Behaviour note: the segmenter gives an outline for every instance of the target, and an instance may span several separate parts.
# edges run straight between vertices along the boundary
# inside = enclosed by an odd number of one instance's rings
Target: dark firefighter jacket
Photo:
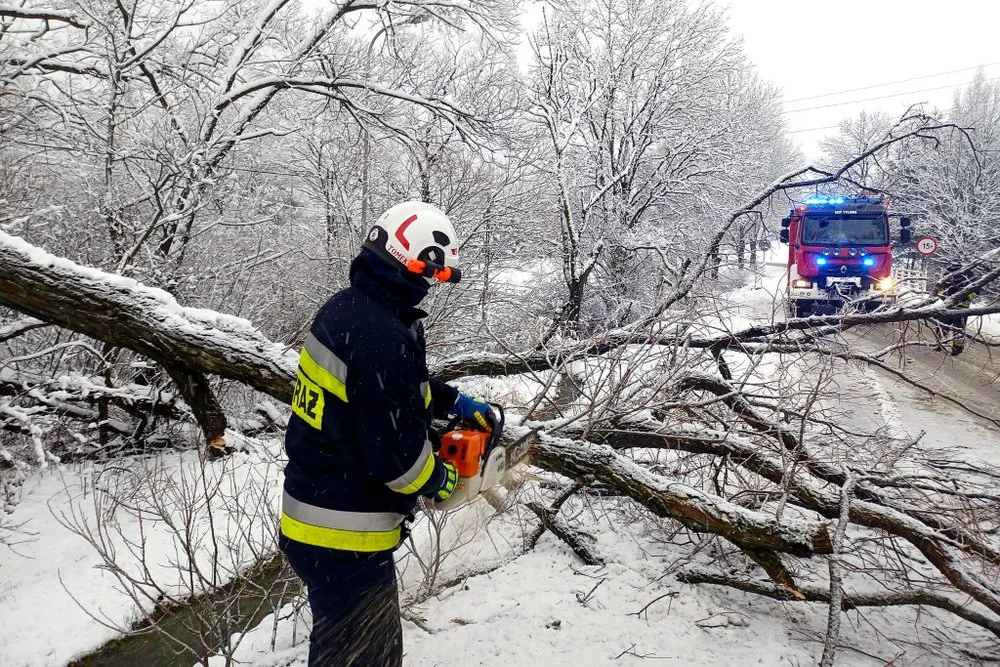
[[[955,305],[959,308],[970,308],[975,296],[974,292],[966,288],[972,281],[972,277],[964,273],[959,273],[946,280],[942,280],[938,285],[938,295],[942,297],[946,297],[961,293],[962,297]]]
[[[433,493],[442,486],[446,473],[432,446],[430,424],[435,405],[441,418],[454,404],[458,390],[428,378],[421,320],[427,313],[415,308],[428,289],[364,249],[351,265],[351,286],[334,295],[319,311],[301,351],[290,420],[285,437],[287,458],[280,530],[289,539],[311,545],[355,552],[375,552],[396,548],[400,539],[402,521],[414,508],[418,495]]]

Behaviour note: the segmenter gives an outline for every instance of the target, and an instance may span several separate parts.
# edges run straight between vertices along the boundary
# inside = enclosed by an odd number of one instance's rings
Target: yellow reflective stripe
[[[335,376],[328,370],[316,362],[304,346],[300,354],[299,366],[306,375],[322,388],[346,402],[348,401],[347,396],[346,387],[343,381]]]
[[[435,465],[435,457],[429,442],[425,441],[424,447],[414,466],[406,473],[397,479],[387,483],[390,489],[403,494],[411,494],[416,492],[431,478]]]
[[[281,519],[281,532],[288,538],[308,545],[349,551],[368,552],[384,551],[396,547],[400,541],[401,531],[399,527],[386,531],[356,531],[316,526],[299,521],[283,513]]]
[[[311,358],[317,363],[328,371],[336,378],[346,383],[348,370],[347,364],[340,359],[334,352],[322,343],[311,333],[305,339],[303,348],[308,350]]]
[[[389,531],[402,524],[405,519],[405,515],[393,512],[347,511],[328,508],[309,504],[299,500],[290,495],[287,491],[283,491],[282,502],[282,512],[295,520],[311,525],[345,530],[369,532]]]
[[[425,409],[429,406],[432,400],[431,388],[429,382],[424,382],[426,383],[421,383],[421,391],[423,396]]]

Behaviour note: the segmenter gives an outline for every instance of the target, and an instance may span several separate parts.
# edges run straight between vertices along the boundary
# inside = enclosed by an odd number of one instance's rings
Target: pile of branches
[[[834,463],[830,452],[806,446],[805,432],[767,414],[769,406],[757,407],[739,387],[717,377],[692,373],[677,380],[675,398],[695,412],[724,407],[725,414],[703,415],[703,423],[695,430],[669,412],[604,419],[555,428],[558,438],[539,427],[529,453],[533,464],[640,503],[656,515],[672,517],[692,529],[722,536],[761,568],[762,576],[738,574],[726,569],[693,565],[677,573],[686,583],[722,585],[784,601],[826,602],[839,611],[871,606],[917,605],[945,610],[1000,637],[1000,521],[998,517],[1000,469],[983,465],[963,475],[906,443],[900,443],[893,462],[879,466],[847,453]],[[710,494],[677,482],[674,475],[681,469],[710,469]],[[702,513],[706,497],[711,499],[713,512]],[[683,497],[681,503],[663,499],[664,494]],[[782,540],[775,528],[791,531]],[[720,427],[706,426],[711,420],[720,420]],[[679,475],[690,482],[693,475]]]

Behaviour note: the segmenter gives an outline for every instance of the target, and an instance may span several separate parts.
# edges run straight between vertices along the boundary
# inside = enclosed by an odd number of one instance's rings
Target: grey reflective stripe
[[[430,402],[431,397],[430,394],[431,390],[429,382],[424,382],[420,384],[421,397],[423,398],[425,408]]]
[[[379,532],[392,530],[399,526],[405,518],[402,514],[392,513],[339,511],[320,507],[305,503],[294,498],[285,491],[282,501],[282,512],[295,520],[308,524],[321,527],[362,532]]]
[[[310,333],[305,340],[304,347],[315,362],[327,370],[337,379],[346,385],[347,377],[347,364],[343,361],[328,348],[316,339],[314,335]]]
[[[428,459],[432,454],[432,446],[429,440],[425,440],[423,447],[416,460],[409,470],[396,479],[386,483],[389,488],[398,491],[405,489],[415,483],[420,477],[428,463]]]

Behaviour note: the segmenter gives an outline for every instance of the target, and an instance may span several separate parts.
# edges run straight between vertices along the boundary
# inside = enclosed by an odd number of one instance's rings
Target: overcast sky
[[[835,129],[802,131],[836,125],[843,119],[865,109],[877,109],[898,117],[911,103],[926,102],[947,108],[955,87],[970,81],[978,65],[984,65],[987,78],[1000,77],[1000,0],[949,0],[943,4],[898,0],[840,0],[825,2],[805,0],[728,0],[732,33],[743,35],[745,51],[763,76],[783,89],[787,121],[793,136],[808,158],[816,158],[818,140]],[[813,97],[857,88],[868,88],[831,96]],[[890,85],[880,85],[918,77],[922,78]],[[856,103],[830,106],[844,102]]]

